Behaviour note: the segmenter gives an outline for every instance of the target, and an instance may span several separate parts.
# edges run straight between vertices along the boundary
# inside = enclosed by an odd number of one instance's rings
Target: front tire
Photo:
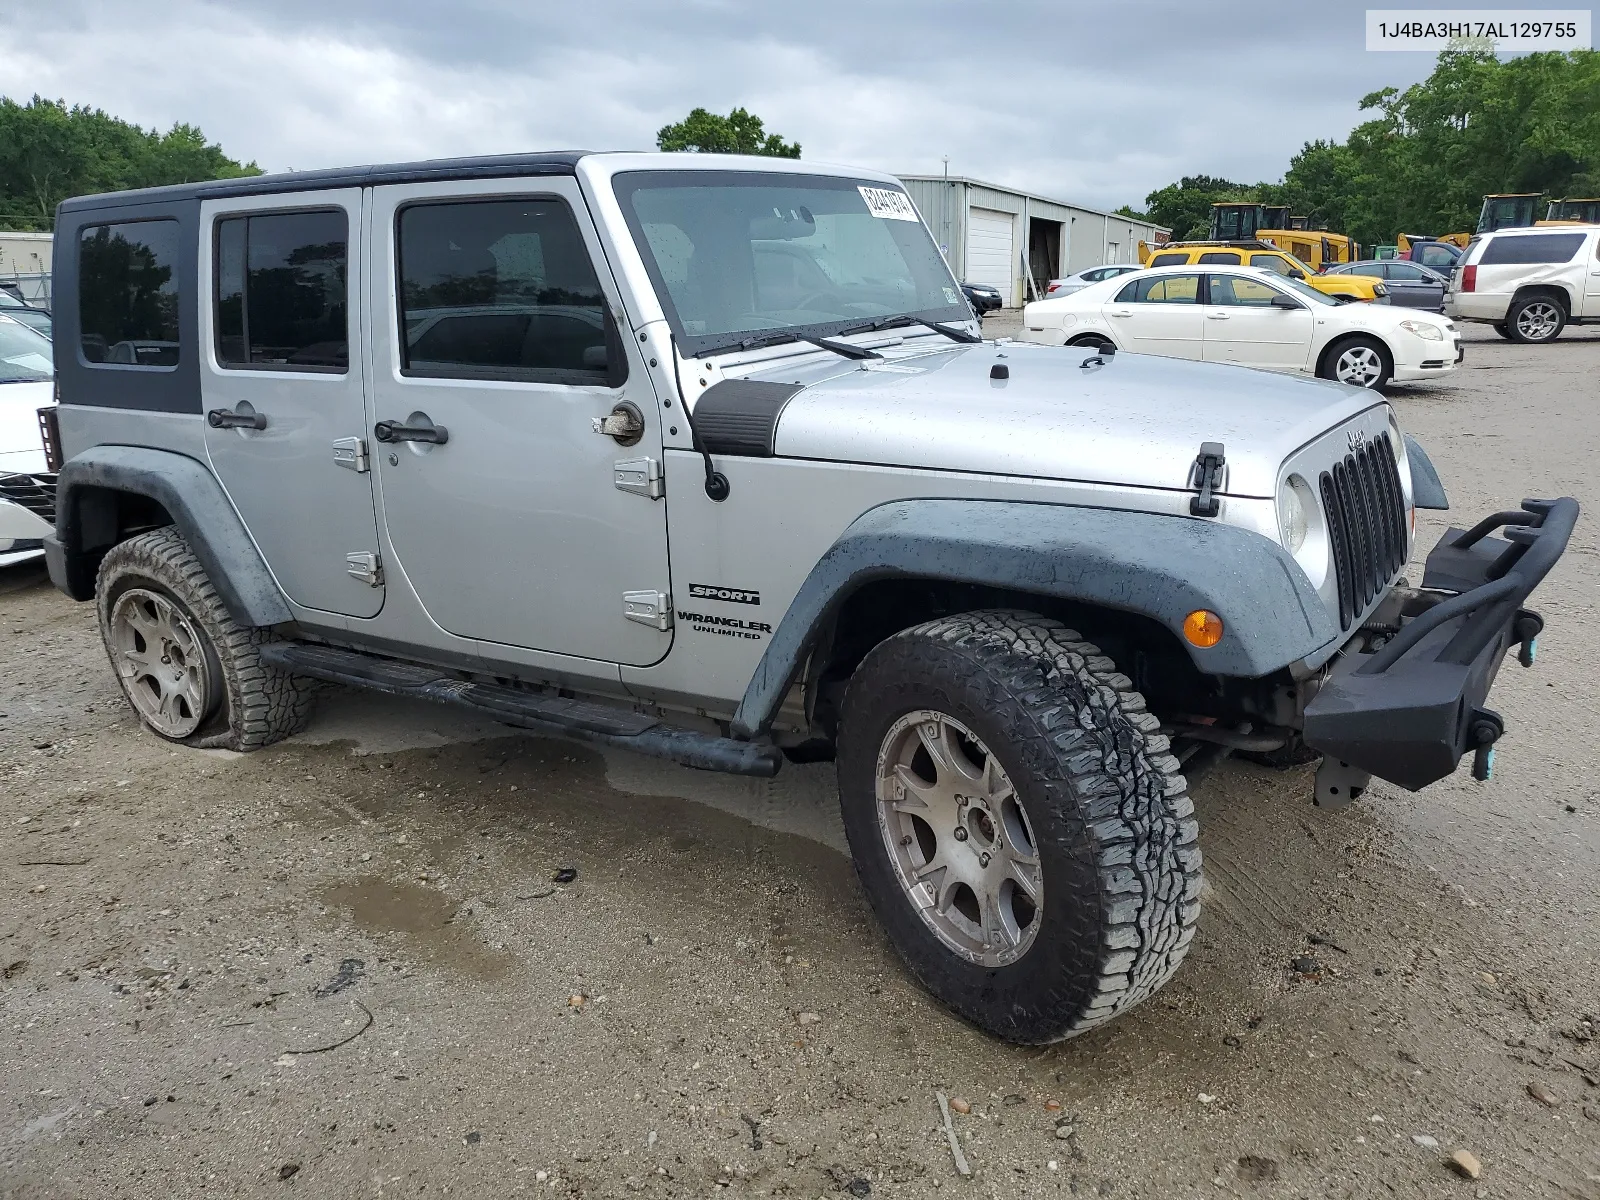
[[[1184,778],[1143,698],[1098,649],[1058,622],[1026,612],[980,611],[935,620],[897,634],[875,647],[853,674],[843,703],[837,768],[844,822],[861,883],[889,938],[923,985],[958,1014],[1007,1041],[1040,1044],[1087,1032],[1150,996],[1177,970],[1193,937],[1202,875],[1198,831]]]
[[[271,744],[302,729],[310,718],[316,684],[281,673],[261,662],[258,648],[272,638],[265,630],[239,626],[227,612],[199,561],[176,528],[166,527],[137,535],[112,547],[100,565],[96,589],[97,611],[104,645],[125,695],[144,725],[161,738],[187,746],[248,751]]]
[[[1555,340],[1563,330],[1567,320],[1565,308],[1559,301],[1547,295],[1535,295],[1514,301],[1507,313],[1506,324],[1510,340],[1522,344],[1542,344]]]
[[[1340,340],[1325,354],[1322,376],[1349,385],[1380,392],[1392,376],[1393,364],[1387,348],[1375,338],[1359,335]]]

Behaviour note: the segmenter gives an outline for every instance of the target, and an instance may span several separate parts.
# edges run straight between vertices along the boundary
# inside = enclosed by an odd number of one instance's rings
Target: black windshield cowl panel
[[[910,314],[904,314],[849,327],[835,332],[842,334],[860,332],[873,332],[910,325],[918,325],[943,335],[955,341],[966,344],[979,344],[984,340],[981,335],[953,326]]]
[[[783,410],[792,397],[803,390],[802,385],[752,380],[731,379],[718,382],[703,392],[694,405],[692,416],[694,427],[704,448],[709,452],[728,456],[769,458],[774,456],[776,430]]]

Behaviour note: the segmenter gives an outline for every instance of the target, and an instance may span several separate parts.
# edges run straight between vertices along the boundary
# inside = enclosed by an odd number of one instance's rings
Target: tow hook
[[[1324,810],[1339,810],[1360,798],[1370,784],[1372,774],[1329,756],[1325,756],[1317,769],[1314,786],[1313,805]]]
[[[1542,617],[1530,610],[1520,610],[1513,623],[1513,636],[1518,645],[1518,661],[1524,668],[1530,668],[1534,665],[1537,649],[1537,638],[1543,627]]]
[[[1473,714],[1469,729],[1469,743],[1475,747],[1472,775],[1475,780],[1486,781],[1492,777],[1494,754],[1494,744],[1504,732],[1503,720],[1498,713],[1485,709],[1476,709]]]

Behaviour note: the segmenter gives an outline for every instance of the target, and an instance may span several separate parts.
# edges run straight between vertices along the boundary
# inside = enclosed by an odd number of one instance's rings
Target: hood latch
[[[1226,462],[1224,444],[1216,442],[1204,442],[1201,446],[1193,468],[1191,485],[1197,488],[1199,494],[1191,498],[1190,509],[1192,515],[1210,517],[1216,517],[1220,510],[1220,502],[1215,492],[1223,486],[1223,473]]]

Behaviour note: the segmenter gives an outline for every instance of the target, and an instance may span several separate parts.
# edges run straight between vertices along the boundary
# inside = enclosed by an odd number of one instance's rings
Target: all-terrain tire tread
[[[238,625],[228,612],[198,559],[176,527],[168,526],[135,535],[111,548],[101,563],[97,579],[96,599],[103,639],[115,669],[115,657],[108,634],[111,591],[120,577],[133,574],[156,582],[177,597],[197,621],[212,644],[223,676],[224,696],[213,720],[182,741],[188,746],[246,751],[262,748],[304,729],[312,715],[317,687],[314,681],[288,675],[261,662],[258,648],[275,639],[268,630]]]

